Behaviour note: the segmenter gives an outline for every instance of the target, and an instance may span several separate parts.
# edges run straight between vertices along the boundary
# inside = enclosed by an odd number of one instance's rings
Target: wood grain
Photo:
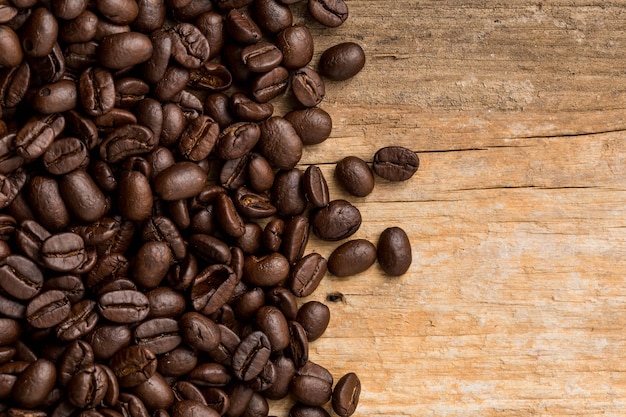
[[[351,154],[370,160],[379,147],[395,144],[415,149],[421,159],[421,168],[413,179],[400,185],[378,179],[374,192],[365,198],[349,198],[360,208],[365,222],[354,237],[376,240],[383,228],[397,224],[406,230],[412,240],[414,263],[405,277],[390,279],[375,265],[365,274],[345,279],[328,276],[310,299],[324,301],[327,293],[343,292],[346,301],[329,304],[333,318],[325,336],[311,345],[311,359],[327,367],[336,377],[355,370],[363,384],[357,416],[621,416],[626,408],[626,277],[626,76],[626,9],[621,1],[574,0],[534,2],[518,0],[486,1],[377,1],[351,0],[349,21],[337,29],[324,29],[306,17],[304,1],[294,7],[299,20],[311,25],[316,41],[316,56],[333,44],[350,40],[363,45],[368,59],[365,70],[346,83],[327,82],[327,95],[322,105],[334,118],[332,139],[306,150],[301,165],[319,164],[329,180],[332,198],[347,198],[331,177],[336,160]],[[329,255],[335,245],[312,238],[306,250]],[[271,404],[274,415],[286,415],[289,400]]]

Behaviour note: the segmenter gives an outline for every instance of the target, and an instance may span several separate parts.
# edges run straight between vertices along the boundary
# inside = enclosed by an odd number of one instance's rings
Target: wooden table
[[[337,378],[354,370],[363,382],[357,416],[623,416],[626,412],[626,148],[626,5],[623,1],[577,0],[530,1],[516,0],[473,0],[377,1],[351,0],[349,21],[335,30],[312,24],[317,49],[314,63],[325,48],[345,40],[361,43],[368,58],[365,70],[346,83],[327,82],[327,96],[321,106],[334,117],[332,139],[306,150],[302,165],[319,164],[329,179],[332,199],[347,197],[332,177],[335,162],[350,154],[370,161],[378,147],[397,144],[416,150],[422,162],[418,173],[408,183],[390,183],[379,178],[374,192],[365,198],[350,198],[363,213],[363,225],[353,237],[377,240],[380,231],[395,224],[405,228],[412,242],[414,262],[403,278],[386,278],[377,264],[363,275],[341,279],[328,275],[311,298],[324,301],[328,293],[343,292],[345,301],[329,303],[333,319],[324,337],[311,345],[311,359],[327,367]],[[307,249],[328,256],[336,245],[312,238]],[[274,414],[286,416],[287,400],[271,405]],[[305,2],[295,7],[302,22]]]

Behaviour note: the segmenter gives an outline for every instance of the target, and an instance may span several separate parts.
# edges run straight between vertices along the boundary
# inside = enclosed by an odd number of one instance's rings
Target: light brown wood
[[[337,379],[346,372],[355,371],[364,385],[357,416],[622,416],[626,407],[626,150],[626,9],[623,2],[570,0],[539,2],[517,0],[495,1],[373,1],[351,0],[349,21],[337,29],[326,29],[309,21],[316,37],[316,57],[330,45],[349,40],[362,44],[368,58],[364,71],[346,83],[327,82],[327,96],[321,106],[334,116],[332,139],[306,150],[302,165],[319,164],[327,175],[333,199],[347,197],[331,177],[336,160],[351,154],[369,160],[380,146],[401,145],[417,151],[422,163],[417,175],[406,183],[396,184],[378,179],[374,192],[365,198],[350,198],[362,212],[364,223],[354,237],[376,240],[383,228],[397,224],[406,230],[412,242],[414,262],[406,276],[390,279],[376,265],[360,276],[340,279],[329,275],[310,299],[324,300],[328,293],[342,292],[346,301],[329,304],[333,318],[325,336],[311,345],[311,359],[327,367]],[[306,249],[328,255],[336,245],[312,238]],[[289,401],[272,403],[272,413],[285,416]],[[300,22],[306,18],[304,1],[295,7]]]

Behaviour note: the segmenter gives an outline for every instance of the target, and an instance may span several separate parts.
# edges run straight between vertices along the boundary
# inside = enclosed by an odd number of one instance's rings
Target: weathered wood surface
[[[404,185],[379,180],[371,196],[353,200],[364,216],[363,226],[354,237],[376,239],[385,226],[400,225],[411,235],[414,261],[409,273],[399,279],[386,278],[377,265],[361,276],[341,280],[329,275],[311,299],[323,300],[329,292],[343,292],[345,302],[329,303],[333,318],[325,336],[311,345],[311,359],[326,366],[338,378],[345,372],[356,371],[364,386],[356,416],[623,416],[626,409],[626,154],[626,5],[621,1],[578,0],[534,2],[519,0],[485,1],[350,1],[349,21],[338,29],[325,29],[313,24],[317,49],[315,62],[325,47],[351,39],[363,45],[369,59],[363,72],[346,83],[327,83],[327,96],[322,105],[334,118],[334,130],[329,142],[307,149],[302,163],[320,163],[330,183],[332,198],[346,197],[331,177],[335,161],[351,153],[370,161],[378,147],[395,144],[417,150],[422,164],[416,176]],[[307,249],[328,255],[335,246],[312,238]],[[285,415],[286,401],[271,405],[274,414]]]

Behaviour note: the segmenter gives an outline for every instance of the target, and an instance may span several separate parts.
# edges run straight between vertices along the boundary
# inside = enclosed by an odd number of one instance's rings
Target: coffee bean
[[[255,22],[263,29],[274,34],[292,25],[293,17],[291,10],[287,5],[275,0],[257,0],[253,5],[253,13]]]
[[[287,89],[289,82],[289,74],[286,68],[282,66],[279,66],[253,79],[251,89],[254,100],[261,103],[265,103],[283,94]]]
[[[320,168],[314,165],[310,165],[305,171],[302,180],[302,184],[306,199],[316,207],[323,207],[329,204],[330,200],[328,186],[324,176]]]
[[[96,14],[88,10],[84,10],[80,15],[73,19],[62,23],[59,29],[59,40],[68,43],[77,43],[88,42],[95,38],[97,30],[98,18]]]
[[[231,73],[227,67],[221,64],[213,62],[204,62],[199,69],[192,71],[188,83],[190,87],[210,92],[223,91],[228,89],[232,84],[233,79]]]
[[[132,23],[136,18],[138,14],[138,4],[133,0],[97,0],[95,5],[97,10],[106,18],[112,22],[119,25],[126,25]]]
[[[310,221],[312,229],[316,236],[324,240],[334,241],[343,239],[348,237],[355,233],[359,228],[361,223],[361,216],[358,209],[346,200],[338,199],[330,202],[328,206],[318,209],[311,214]]]
[[[277,352],[281,351],[289,345],[290,339],[290,332],[287,321],[282,313],[277,307],[271,306],[263,306],[256,311],[254,320],[257,328],[267,336],[270,342],[272,351]]]
[[[286,353],[292,360],[296,368],[301,368],[307,363],[309,354],[309,346],[307,333],[303,326],[299,322],[291,320],[288,324],[290,337],[289,338],[289,344]]]
[[[317,72],[309,68],[305,67],[297,70],[293,73],[291,81],[292,90],[297,100],[305,107],[313,107],[320,103],[325,98],[325,86],[323,81]]]
[[[58,137],[65,127],[65,118],[57,114],[46,116],[35,116],[28,120],[18,132],[15,138],[14,146],[18,155],[27,160],[31,160],[37,158],[47,151],[54,140]]]
[[[162,286],[153,289],[145,294],[149,301],[150,311],[148,318],[165,317],[178,317],[184,313],[186,306],[186,300],[182,294],[167,286]]]
[[[271,192],[271,200],[277,209],[278,213],[283,217],[287,217],[299,215],[303,213],[307,206],[307,201],[302,182],[303,174],[301,170],[297,168],[293,168],[289,170],[279,171],[275,177]]]
[[[235,41],[242,44],[252,44],[256,43],[261,39],[262,35],[260,28],[257,25],[248,15],[238,10],[233,9],[226,15],[225,22],[225,28],[229,36]]]
[[[209,315],[215,312],[228,301],[238,282],[237,276],[229,266],[222,264],[215,264],[206,268],[194,279],[191,290],[191,300],[195,310],[206,315]]]
[[[109,366],[116,376],[121,387],[134,387],[148,380],[156,372],[157,364],[157,359],[154,353],[149,349],[143,346],[138,345],[134,345],[121,350],[113,356],[109,362]]]
[[[357,44],[353,42],[346,42],[334,46],[326,50],[320,58],[319,65],[319,70],[322,75],[334,81],[343,81],[353,77],[361,71],[365,64],[365,55],[363,49]]]
[[[184,345],[182,345],[159,357],[158,362],[157,371],[166,377],[180,377],[185,375],[192,371],[196,366],[198,362],[198,357],[196,351]],[[183,330],[182,323],[178,322],[181,326],[181,331]]]
[[[271,43],[264,41],[259,42],[248,46],[241,51],[241,58],[244,65],[252,72],[267,72],[277,67],[283,59],[283,54],[277,46]]]
[[[95,365],[81,369],[73,375],[67,386],[67,395],[70,402],[77,407],[82,408],[92,408],[99,404],[104,398],[108,389],[108,380],[105,372],[100,365]]]
[[[396,146],[390,146],[379,149],[374,156],[373,169],[376,174],[385,179],[392,181],[405,181],[411,178],[419,168],[419,159],[416,153],[407,148]]]
[[[308,28],[302,25],[294,25],[286,28],[278,34],[277,45],[283,55],[283,60],[282,65],[289,69],[295,69],[305,67],[312,59],[314,51],[314,44],[312,36]]]
[[[0,347],[8,346],[12,345],[18,341],[21,335],[21,328],[20,323],[16,320],[8,318],[0,318]]]
[[[331,400],[333,379],[331,374],[326,369],[319,365],[309,361],[304,366],[297,370],[295,377],[291,381],[289,390],[294,399],[304,404],[312,406],[320,406]]]
[[[147,297],[142,293],[138,291],[128,290],[120,290],[106,293],[99,297],[98,308],[101,315],[112,322],[119,323],[134,323],[139,322],[146,318],[149,313],[149,303]]]
[[[261,154],[276,168],[286,170],[293,169],[302,156],[302,141],[289,121],[279,116],[275,116],[263,121],[260,125],[261,135],[258,144]]]
[[[330,115],[325,111],[317,107],[312,108],[292,110],[284,116],[293,126],[297,133],[300,137],[304,145],[313,145],[321,143],[328,138],[332,130],[332,121]]]
[[[42,242],[41,251],[41,259],[45,267],[62,272],[69,272],[75,270],[85,261],[86,255],[84,243],[83,239],[75,233],[68,232],[52,235]]]
[[[77,138],[70,137],[59,139],[54,141],[42,157],[42,161],[47,171],[55,175],[61,175],[66,174],[74,170],[86,167],[89,162],[89,157],[88,150],[84,142]]]
[[[307,244],[309,235],[309,226],[308,217],[301,215],[297,215],[286,222],[281,247],[281,252],[292,265],[298,261],[303,255]]]
[[[39,218],[42,225],[47,229],[53,232],[62,230],[70,224],[70,215],[61,195],[58,182],[53,178],[41,176],[36,176],[30,180],[27,185],[26,192],[27,199],[30,204],[35,215]]]
[[[164,354],[176,348],[182,341],[179,331],[179,326],[177,321],[172,318],[155,318],[143,322],[134,328],[134,339],[137,345],[146,347],[156,355]]]
[[[356,374],[351,372],[346,374],[339,379],[333,391],[332,398],[332,409],[341,417],[349,417],[354,413],[358,403],[361,390],[361,384],[359,379]]]
[[[344,243],[335,249],[331,254],[328,260],[328,270],[337,277],[344,277],[356,275],[365,271],[376,261],[376,248],[370,241],[363,239],[356,239]]]
[[[317,301],[309,301],[302,305],[298,311],[296,319],[303,327],[305,329],[309,342],[316,340],[325,332],[330,320],[330,311],[328,307],[322,303]]]
[[[35,328],[51,328],[62,322],[70,314],[70,302],[62,291],[55,290],[51,290],[42,293],[31,300],[26,308],[25,312],[28,323]]]
[[[63,176],[60,181],[60,189],[63,200],[66,204],[69,210],[79,221],[87,223],[95,221],[101,218],[106,211],[107,207],[106,198],[93,179],[85,170],[78,169]]]
[[[292,269],[289,284],[290,289],[297,297],[305,297],[313,293],[325,275],[327,270],[327,260],[317,253],[311,253],[297,261]]]
[[[273,114],[274,108],[271,103],[258,103],[250,99],[244,93],[233,93],[230,98],[229,103],[229,107],[234,115],[242,120],[254,122],[259,122],[268,118]]]
[[[340,26],[348,17],[348,5],[342,0],[308,0],[308,9],[311,15],[320,23],[325,26],[332,27]]]
[[[155,191],[160,198],[167,201],[178,200],[192,197],[200,193],[206,183],[206,173],[196,164],[192,162],[179,162],[162,171],[159,175],[157,175],[153,182]]]
[[[269,359],[271,352],[271,345],[269,340],[263,332],[259,331],[254,331],[241,341],[233,355],[232,362],[232,367],[236,377],[244,381],[249,381],[259,374]]]
[[[101,42],[98,49],[97,56],[98,61],[102,66],[112,69],[120,69],[136,65],[146,61],[151,57],[153,49],[152,43],[147,36],[137,32],[125,32],[108,35],[104,37]]]
[[[57,82],[45,85],[39,88],[34,92],[32,102],[32,108],[38,112],[45,115],[64,112],[75,108],[77,104],[78,98],[77,87],[75,81],[66,80],[62,80]]]
[[[183,315],[179,322],[180,329],[183,340],[192,347],[201,351],[209,352],[217,348],[221,341],[221,334],[218,325],[212,320],[201,314],[193,312],[188,312]]]
[[[34,10],[24,25],[21,30],[21,44],[25,54],[34,57],[43,57],[50,53],[56,41],[58,33],[58,24],[56,19],[52,13],[47,9],[43,7],[39,7]]]
[[[258,257],[254,255],[246,256],[244,264],[244,281],[252,285],[264,287],[270,287],[284,283],[288,276],[290,269],[288,260],[284,256],[276,252]]]
[[[14,387],[11,393],[13,399],[19,406],[27,408],[36,408],[42,404],[53,389],[55,385],[57,373],[54,363],[45,359],[38,359],[27,367],[17,378],[14,384]]]
[[[0,268],[0,286],[5,292],[11,296],[21,300],[28,300],[36,296],[43,286],[43,276],[41,271],[34,262],[22,256],[13,254],[8,256],[4,259],[3,264]]]
[[[240,158],[250,151],[257,143],[261,135],[261,131],[255,123],[250,123],[241,122],[232,125],[223,130],[219,135],[215,150],[216,155],[222,159],[230,160]]]
[[[31,68],[28,63],[24,61],[20,65],[15,67],[5,68],[0,72],[0,103],[5,107],[14,107],[18,105],[25,96],[31,81]]]
[[[172,57],[182,66],[189,69],[198,68],[208,59],[210,53],[209,44],[207,40],[199,29],[193,25],[188,23],[179,23],[170,28],[169,32],[172,40]]]
[[[405,231],[398,227],[392,227],[384,230],[380,235],[377,246],[377,257],[379,264],[385,273],[392,276],[400,276],[407,272],[412,262],[412,253],[410,241]]]
[[[72,306],[70,313],[66,319],[57,326],[56,331],[56,337],[62,341],[74,341],[84,336],[94,329],[99,319],[99,316],[95,310],[96,306],[95,302],[91,300],[83,300],[73,305]]]
[[[289,417],[330,417],[330,415],[324,408],[317,406],[309,406],[302,404],[296,404],[291,407],[289,413]]]
[[[81,102],[86,112],[93,116],[101,115],[109,112],[114,107],[115,101],[115,89],[113,77],[110,72],[102,68],[96,67],[90,67],[81,74],[79,82],[79,89]]]
[[[164,1],[138,0],[137,2],[138,12],[137,17],[131,24],[134,30],[146,33],[150,33],[162,27],[166,17],[166,9]]]
[[[23,54],[18,35],[9,27],[4,25],[0,25],[0,66],[7,67],[17,67],[23,61]]]
[[[373,174],[366,162],[359,158],[354,156],[347,156],[338,162],[335,168],[334,175],[343,188],[351,194],[358,197],[364,197],[368,195],[373,191],[375,183]]]
[[[218,417],[220,416],[216,411],[200,402],[191,400],[184,400],[175,402],[171,410],[171,417],[184,417],[192,415],[196,417]]]

